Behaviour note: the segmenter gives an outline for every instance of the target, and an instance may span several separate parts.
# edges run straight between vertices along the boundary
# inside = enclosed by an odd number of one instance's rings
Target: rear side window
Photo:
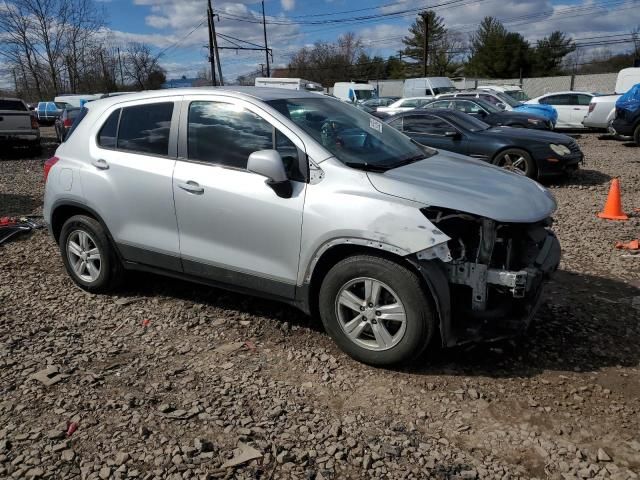
[[[0,110],[26,111],[27,111],[27,109],[23,102],[16,100],[0,100]]]
[[[445,121],[430,115],[418,115],[414,116],[404,116],[403,131],[410,133],[419,133],[439,135],[443,135],[448,130],[452,130],[451,126]]]
[[[67,133],[64,138],[65,141],[68,140],[77,127],[84,118],[88,112],[89,109],[83,108],[78,110],[74,110],[74,116],[69,117],[74,119],[73,123],[71,127]]]
[[[168,156],[170,126],[174,105],[173,101],[164,103],[159,103],[126,107],[122,109],[116,143],[116,149],[153,155]]]
[[[111,114],[100,130],[97,140],[98,145],[102,147],[114,149],[116,146],[116,142],[118,125],[121,109],[118,109]],[[79,120],[74,123],[74,129]],[[84,112],[88,109],[82,108]]]

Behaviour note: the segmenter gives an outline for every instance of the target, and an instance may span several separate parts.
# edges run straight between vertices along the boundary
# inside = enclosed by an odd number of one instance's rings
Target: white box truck
[[[407,79],[404,83],[403,97],[434,97],[440,94],[451,92],[456,90],[455,86],[451,80],[447,77],[426,77],[422,78]]]
[[[333,96],[343,101],[353,103],[360,103],[375,97],[377,97],[377,92],[374,86],[368,83],[346,82],[335,82],[333,90]]]
[[[295,90],[304,90],[313,92],[324,93],[324,89],[322,85],[318,83],[299,78],[279,78],[259,77],[255,79],[255,87],[264,87],[279,88]]]

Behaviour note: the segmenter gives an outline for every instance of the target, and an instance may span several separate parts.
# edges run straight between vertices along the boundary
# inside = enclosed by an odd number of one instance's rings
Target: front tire
[[[104,293],[112,290],[120,284],[123,278],[123,269],[121,263],[104,230],[100,223],[91,217],[83,215],[76,215],[69,218],[62,227],[59,242],[60,249],[65,267],[69,275],[76,284],[83,289],[93,293]]]
[[[319,292],[319,308],[323,324],[326,330],[342,350],[356,360],[372,365],[383,366],[407,362],[419,356],[430,342],[436,328],[435,316],[417,275],[406,267],[385,258],[369,255],[356,255],[343,260],[332,267],[324,279]]]
[[[494,164],[498,166],[514,172],[523,174],[530,178],[537,179],[537,168],[534,161],[529,153],[520,149],[513,148],[505,150],[496,155],[493,161]]]

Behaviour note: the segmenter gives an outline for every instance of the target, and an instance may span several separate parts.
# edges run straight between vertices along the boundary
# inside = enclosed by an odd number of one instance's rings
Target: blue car
[[[481,99],[490,103],[506,111],[521,112],[538,116],[550,122],[555,127],[558,118],[558,114],[555,108],[551,105],[539,104],[524,104],[517,101],[508,95],[499,92],[479,90],[467,90],[439,95],[437,99],[458,98],[472,98]]]

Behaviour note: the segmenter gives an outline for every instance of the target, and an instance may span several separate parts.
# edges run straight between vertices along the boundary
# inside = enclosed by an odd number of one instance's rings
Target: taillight
[[[34,129],[38,129],[39,127],[39,125],[36,116],[32,114],[31,117],[31,128]]]
[[[59,160],[59,158],[55,156],[52,157],[45,161],[44,166],[44,182],[46,183],[48,176],[49,173],[51,169]]]
[[[589,107],[588,112],[591,113],[595,108],[595,102],[594,104],[593,102],[589,104]]]
[[[69,118],[66,118],[63,122],[64,127],[70,128],[73,124],[73,120]]]

